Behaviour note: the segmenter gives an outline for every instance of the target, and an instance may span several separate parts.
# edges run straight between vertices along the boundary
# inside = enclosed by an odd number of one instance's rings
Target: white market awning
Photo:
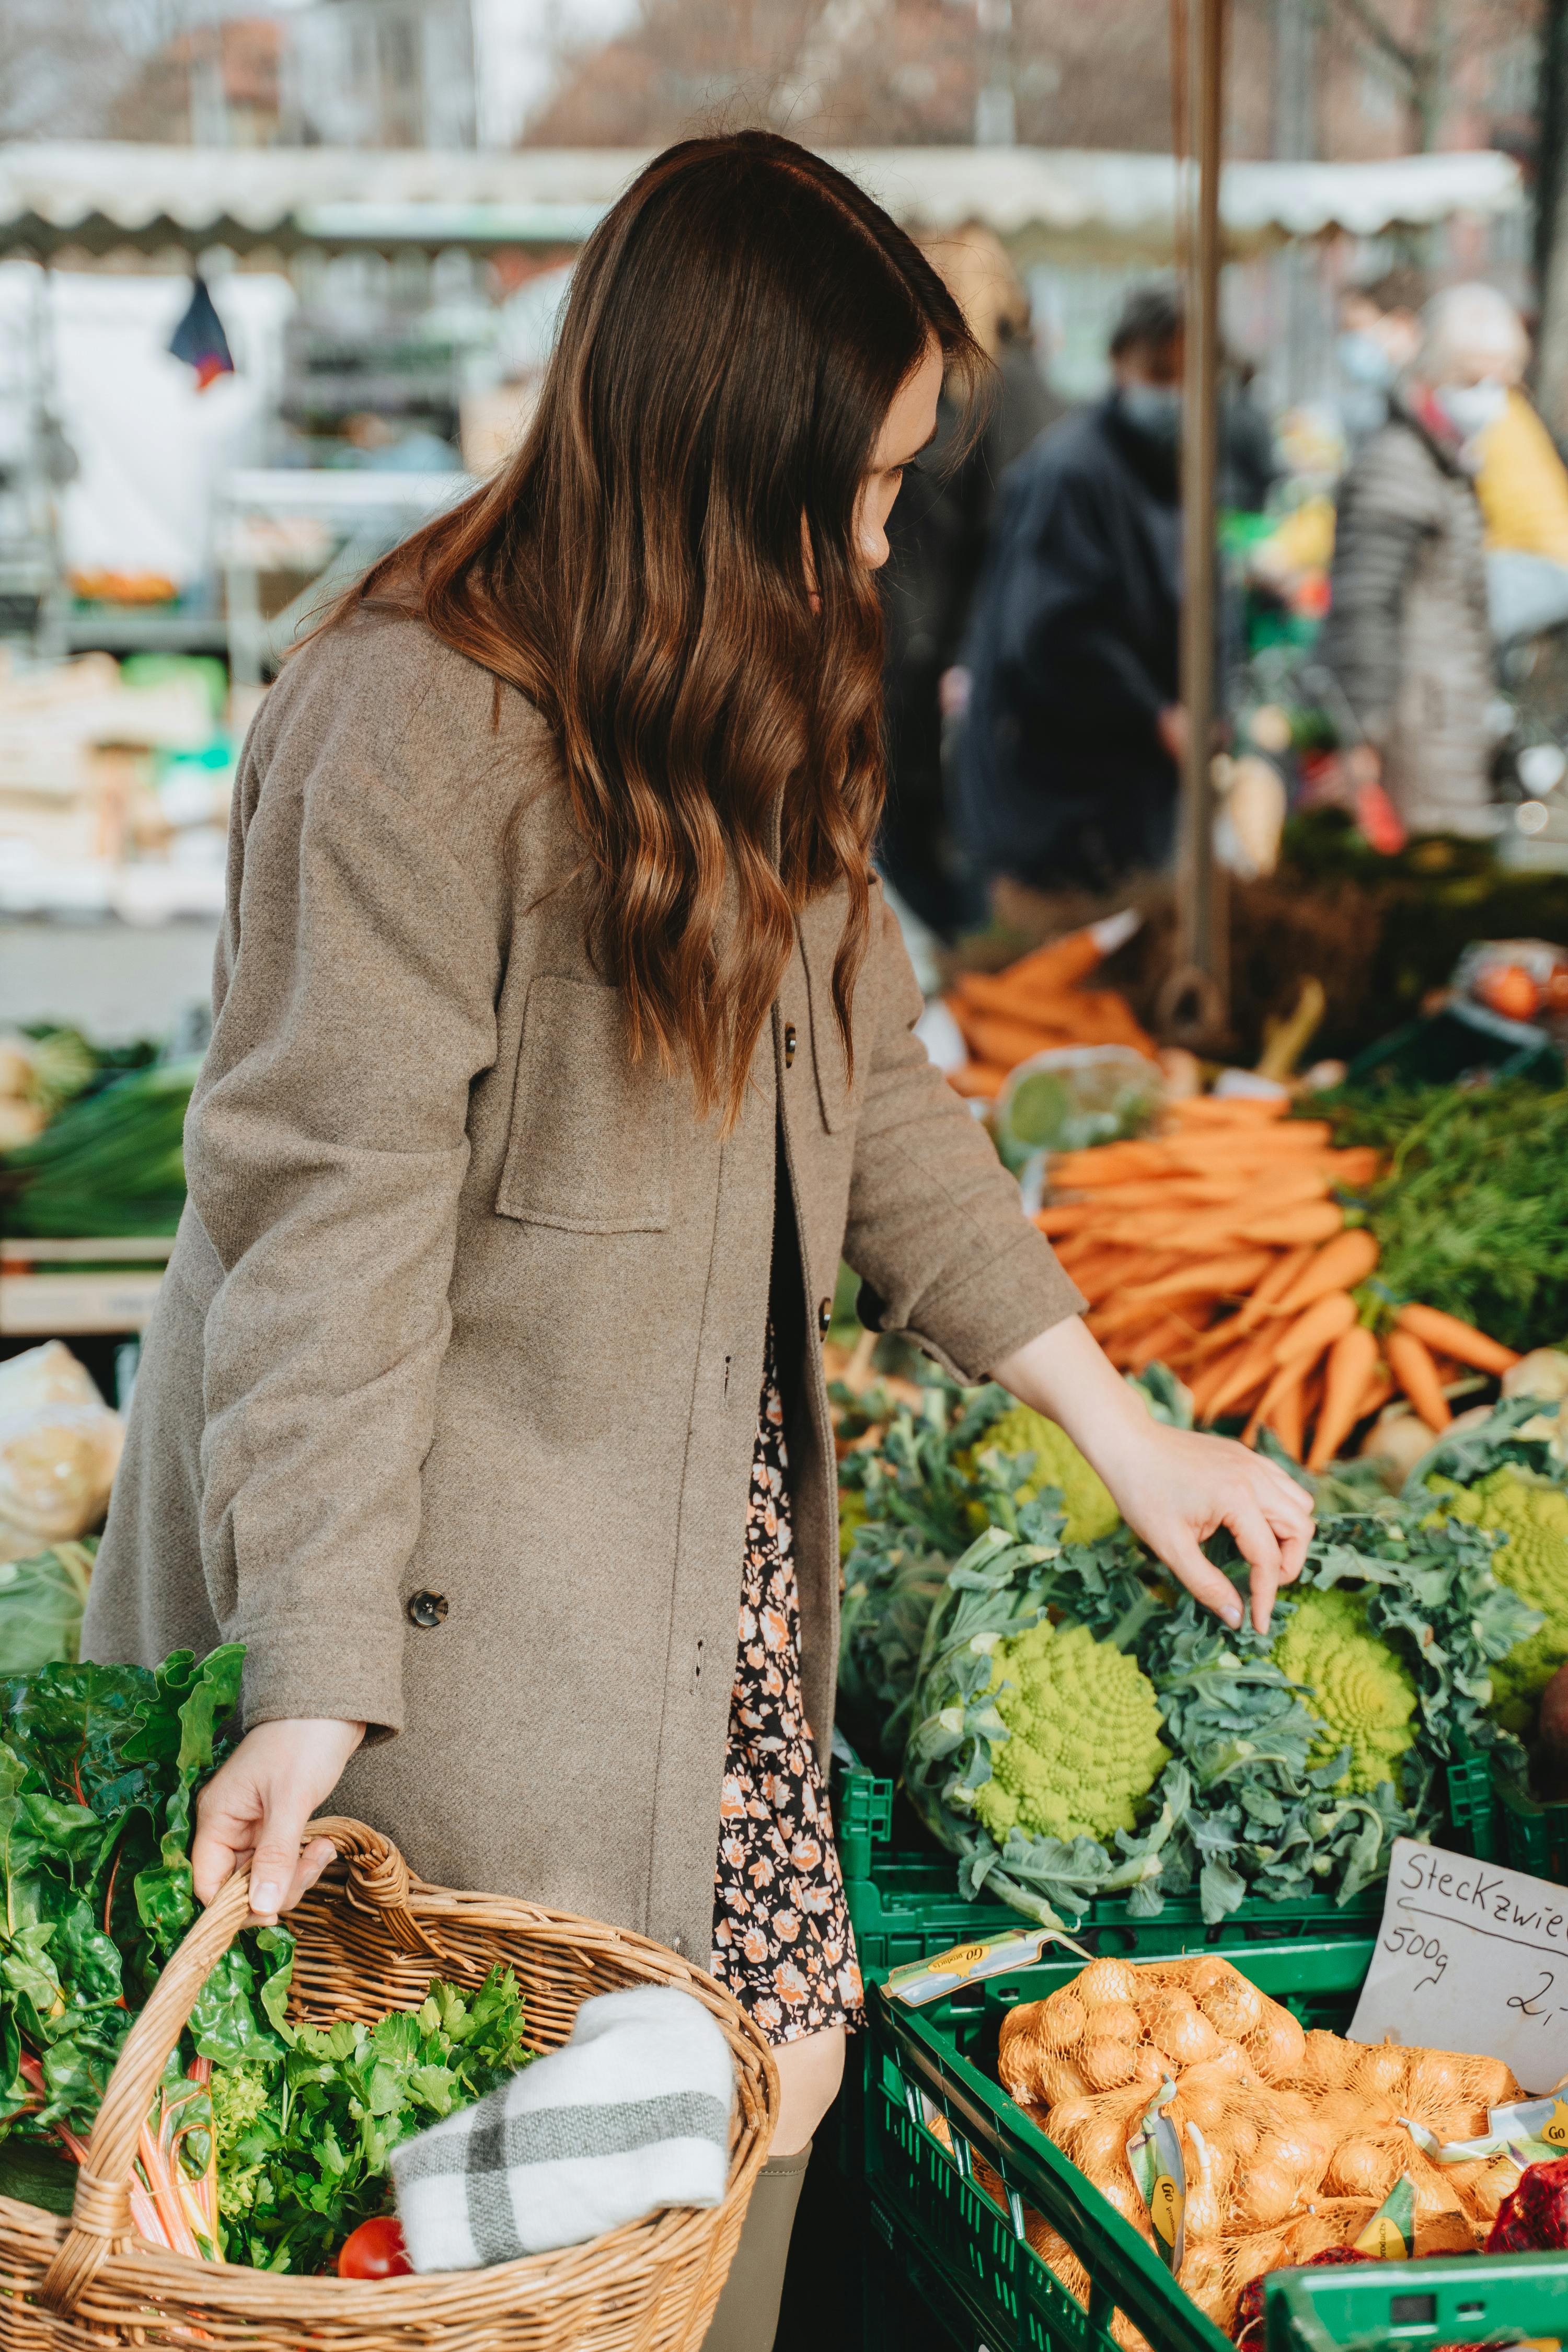
[[[299,149],[205,149],[132,142],[0,143],[0,254],[22,255],[261,249],[546,247],[574,247],[647,159],[647,151],[526,149],[514,152]],[[1133,260],[1167,257],[1172,248],[1178,168],[1169,155],[1068,150],[936,147],[827,151],[908,225],[939,230],[979,218],[1005,237],[1069,257]],[[1413,156],[1367,163],[1231,163],[1223,174],[1222,209],[1228,249],[1237,256],[1338,229],[1360,236],[1429,226],[1456,214],[1491,217],[1518,209],[1525,200],[1518,163],[1502,153],[1482,151]]]

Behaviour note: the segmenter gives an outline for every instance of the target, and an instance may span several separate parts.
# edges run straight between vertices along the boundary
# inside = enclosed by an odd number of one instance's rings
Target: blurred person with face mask
[[[886,529],[890,554],[881,577],[886,626],[884,666],[888,794],[877,856],[880,872],[919,919],[945,939],[984,918],[984,910],[951,839],[944,792],[943,729],[963,703],[967,682],[957,665],[984,558],[1000,477],[1045,429],[1068,413],[1043,379],[1031,347],[1029,301],[1004,247],[992,230],[975,224],[923,241],[922,249],[954,296],[974,338],[994,362],[992,395],[978,428],[955,448],[965,405],[945,387],[938,403],[936,440],[908,475]]]
[[[1130,876],[1163,867],[1171,853],[1184,715],[1178,704],[1182,313],[1173,291],[1154,284],[1131,294],[1110,341],[1113,385],[1107,397],[1049,431],[1015,467],[1005,488],[967,645],[972,687],[957,769],[961,828],[1002,919],[1029,931],[1052,927],[1052,901],[1116,889]]]
[[[1347,441],[1354,450],[1388,420],[1390,397],[1402,373],[1414,360],[1421,341],[1421,311],[1426,299],[1426,281],[1419,271],[1403,265],[1343,292],[1340,304],[1341,330],[1335,349],[1342,383],[1337,404]]]
[[[1530,357],[1530,339],[1518,309],[1494,289],[1479,284],[1456,289],[1449,298],[1447,406],[1467,433],[1486,537],[1489,604],[1493,636],[1500,643],[1514,642],[1568,621],[1568,467],[1521,383]]]
[[[1388,421],[1363,447],[1340,486],[1330,613],[1318,646],[1318,658],[1335,675],[1363,737],[1346,761],[1353,785],[1382,784],[1406,830],[1483,837],[1496,830],[1489,781],[1492,740],[1488,714],[1493,682],[1483,520],[1475,481],[1482,440],[1508,406],[1492,327],[1500,299],[1482,286],[1460,286],[1440,294],[1426,308],[1420,348],[1392,397]]]

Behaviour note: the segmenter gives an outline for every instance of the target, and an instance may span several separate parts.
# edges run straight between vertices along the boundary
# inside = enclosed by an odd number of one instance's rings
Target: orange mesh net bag
[[[1432,2051],[1363,2046],[1302,2024],[1221,1956],[1136,1962],[1102,1957],[1047,1998],[1012,2010],[1001,2029],[998,2072],[1004,2086],[1139,2235],[1157,2244],[1126,2147],[1163,2083],[1174,2085],[1164,2111],[1178,2137],[1185,2181],[1181,2285],[1217,2325],[1229,2329],[1242,2289],[1266,2271],[1307,2261],[1332,2247],[1353,2245],[1402,2177],[1411,2181],[1417,2252],[1468,2251],[1480,2242],[1519,2170],[1507,2157],[1444,2168],[1425,2153],[1408,2126],[1415,2123],[1440,2144],[1480,2136],[1489,2110],[1521,2095],[1510,2069],[1500,2062]],[[1082,2296],[1083,2265],[1044,2223],[1029,2241],[1069,2291]]]

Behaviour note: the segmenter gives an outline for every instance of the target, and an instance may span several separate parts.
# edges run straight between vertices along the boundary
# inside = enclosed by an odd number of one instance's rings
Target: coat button
[[[827,1337],[832,1318],[832,1300],[826,1297],[820,1301],[817,1312],[818,1331],[823,1338]]]
[[[797,1033],[795,1024],[789,1024],[784,1027],[784,1061],[786,1068],[792,1067],[795,1057],[797,1045]]]
[[[412,1594],[405,1602],[405,1612],[411,1623],[422,1629],[431,1629],[441,1623],[448,1613],[448,1601],[444,1594],[426,1590]]]

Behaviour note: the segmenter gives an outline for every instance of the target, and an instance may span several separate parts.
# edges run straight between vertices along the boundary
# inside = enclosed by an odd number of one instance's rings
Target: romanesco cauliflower
[[[1415,1743],[1417,1690],[1405,1667],[1367,1624],[1364,1600],[1340,1589],[1309,1589],[1292,1596],[1293,1612],[1271,1648],[1272,1662],[1291,1680],[1312,1694],[1309,1707],[1323,1727],[1311,1749],[1311,1764],[1320,1767],[1348,1748],[1352,1762],[1337,1788],[1348,1794],[1369,1794],[1384,1781],[1397,1785],[1396,1760]]]
[[[973,1811],[1000,1844],[1013,1827],[1068,1841],[1082,1834],[1100,1841],[1135,1827],[1138,1808],[1169,1759],[1160,1738],[1161,1713],[1153,1687],[1131,1657],[1094,1637],[1084,1625],[1058,1628],[1046,1622],[995,1646],[990,1686],[1010,1737],[994,1750],[992,1779],[976,1792]]]
[[[1462,1490],[1445,1480],[1431,1481],[1448,1514],[1508,1538],[1491,1558],[1494,1575],[1546,1616],[1542,1626],[1492,1666],[1491,1715],[1507,1729],[1522,1736],[1531,1729],[1540,1692],[1568,1657],[1568,1491],[1507,1464]]]
[[[1105,1538],[1121,1524],[1121,1514],[1106,1486],[1061,1427],[1031,1408],[1015,1403],[991,1425],[973,1450],[972,1460],[993,1449],[1012,1459],[1032,1454],[1034,1467],[1017,1491],[1019,1501],[1031,1501],[1047,1486],[1059,1488],[1066,1515],[1065,1538],[1071,1543],[1089,1543]],[[971,1507],[981,1529],[986,1523],[983,1505]]]

